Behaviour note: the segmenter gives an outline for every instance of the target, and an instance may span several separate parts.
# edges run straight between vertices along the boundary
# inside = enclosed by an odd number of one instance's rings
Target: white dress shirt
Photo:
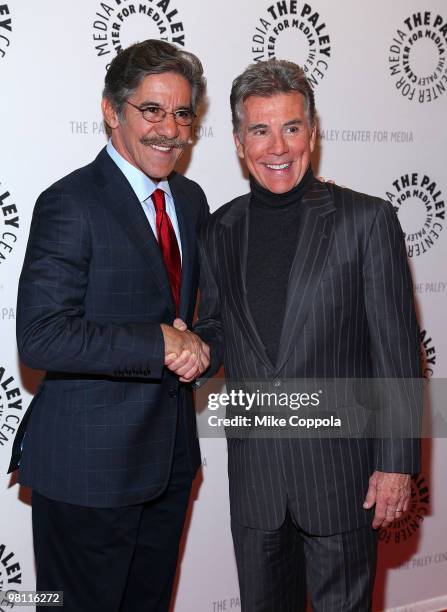
[[[151,196],[156,189],[161,189],[165,195],[166,211],[171,221],[177,240],[181,258],[182,252],[179,228],[173,197],[167,180],[162,180],[157,183],[153,181],[139,169],[128,162],[121,154],[117,152],[110,139],[106,148],[107,152],[123,173],[127,179],[141,204],[156,239],[157,239],[156,222],[156,211]]]

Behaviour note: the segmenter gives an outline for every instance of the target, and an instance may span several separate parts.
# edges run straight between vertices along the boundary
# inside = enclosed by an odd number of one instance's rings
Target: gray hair
[[[238,76],[233,82],[231,91],[230,100],[234,133],[239,133],[241,122],[243,118],[243,103],[250,96],[257,96],[268,97],[282,93],[298,92],[303,95],[308,122],[312,129],[315,124],[315,102],[312,88],[302,68],[291,61],[273,59],[250,64],[243,73]]]
[[[180,49],[173,45],[164,41],[151,39],[132,45],[119,53],[112,61],[106,75],[103,96],[111,102],[120,119],[123,120],[123,108],[126,101],[134,92],[146,76],[171,72],[179,74],[187,80],[191,87],[191,101],[192,111],[195,112],[204,94],[206,81],[203,75],[203,68],[199,59],[193,54]]]

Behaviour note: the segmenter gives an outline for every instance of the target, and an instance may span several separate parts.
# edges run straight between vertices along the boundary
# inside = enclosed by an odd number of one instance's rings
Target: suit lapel
[[[100,172],[102,186],[108,209],[116,216],[122,229],[126,232],[132,243],[148,261],[148,270],[152,275],[160,293],[165,299],[171,310],[175,311],[169,280],[159,246],[141,205],[132,188],[124,175],[105,150],[104,148],[97,157],[97,161]]]
[[[193,224],[188,215],[188,198],[184,191],[175,180],[169,182],[174,201],[179,228],[182,250],[182,273],[179,314],[182,319],[186,320],[190,301],[192,274],[194,266],[194,261],[196,250],[196,243]]]
[[[335,207],[328,188],[314,179],[314,184],[301,202],[302,210],[297,246],[289,278],[285,311],[277,362],[275,368],[275,375],[280,373],[296,343],[297,334],[301,331],[304,325],[323,271],[325,266],[332,241]]]
[[[246,272],[248,241],[250,194],[241,197],[221,219],[221,223],[225,228],[223,234],[223,251],[222,264],[225,268],[221,271],[225,285],[225,289],[232,311],[242,331],[260,360],[270,371],[274,368],[268,357],[252,316],[248,304],[246,286]]]

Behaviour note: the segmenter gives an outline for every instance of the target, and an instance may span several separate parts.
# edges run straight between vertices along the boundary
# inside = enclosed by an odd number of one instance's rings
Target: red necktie
[[[156,225],[158,242],[160,247],[167,271],[174,300],[177,316],[179,313],[181,278],[181,261],[179,248],[176,236],[170,219],[166,211],[164,191],[156,189],[151,196],[156,212]]]

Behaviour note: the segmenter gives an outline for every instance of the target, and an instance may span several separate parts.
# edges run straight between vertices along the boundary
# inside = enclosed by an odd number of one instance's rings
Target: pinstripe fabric
[[[376,558],[377,533],[368,526],[349,532],[327,536],[311,536],[296,527],[287,513],[285,523],[277,530],[269,531],[245,527],[232,520],[232,530],[240,585],[241,609],[245,612],[306,612],[306,585],[308,589],[313,612],[369,612],[371,608],[371,599],[374,582]]]
[[[241,608],[246,612],[297,612],[305,610],[306,594],[306,570],[304,562],[304,551],[302,539],[288,514],[285,522],[280,529],[273,531],[263,531],[242,526],[233,520],[231,525],[237,564],[241,601]]]
[[[356,530],[324,537],[312,536],[303,533],[299,534],[303,540],[304,554],[306,561],[306,569],[308,589],[313,612],[370,612],[375,573],[378,534],[368,526]],[[291,608],[289,612],[298,612]]]
[[[138,503],[156,497],[165,487],[169,477],[179,409],[184,416],[192,473],[198,468],[199,454],[191,392],[164,368],[164,348],[160,322],[172,323],[175,313],[168,277],[158,245],[140,204],[128,181],[104,149],[92,164],[78,170],[56,183],[40,196],[35,207],[27,250],[19,285],[17,335],[21,359],[30,367],[48,370],[48,375],[23,420],[15,441],[10,469],[14,469],[20,459],[20,481],[52,499],[79,505],[109,507]],[[208,214],[206,198],[198,185],[174,173],[169,179],[178,217],[183,254],[180,316],[190,324],[193,316],[198,280],[196,233]],[[19,449],[26,430],[22,455]]]
[[[229,380],[261,380],[302,378],[418,378],[420,374],[418,329],[414,310],[411,275],[408,268],[403,235],[394,211],[387,202],[343,188],[315,182],[301,203],[303,209],[296,252],[291,269],[285,313],[277,364],[270,362],[256,329],[247,304],[245,285],[249,204],[249,194],[237,198],[214,213],[203,231],[201,246],[203,260],[198,331],[218,356],[222,350],[226,375]],[[358,529],[370,523],[371,513],[361,508],[373,470],[413,473],[419,470],[419,443],[417,439],[250,439],[228,439],[228,461],[232,518],[246,527],[273,530],[282,525],[288,506],[297,524],[306,532],[322,536]],[[403,398],[397,405],[385,404],[385,419],[398,417],[410,423],[416,436],[421,408],[416,397]]]

